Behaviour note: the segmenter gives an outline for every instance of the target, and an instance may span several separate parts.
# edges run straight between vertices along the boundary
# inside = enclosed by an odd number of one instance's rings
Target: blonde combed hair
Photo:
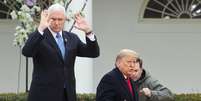
[[[140,58],[139,57],[138,53],[130,49],[122,49],[117,55],[115,63],[115,66],[117,62],[124,57],[130,55],[128,54],[133,54],[136,58]]]

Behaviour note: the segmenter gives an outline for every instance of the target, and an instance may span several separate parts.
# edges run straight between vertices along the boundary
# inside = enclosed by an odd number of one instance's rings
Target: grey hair
[[[65,7],[60,4],[57,3],[52,5],[48,8],[48,13],[50,13],[54,11],[62,11],[65,15]]]

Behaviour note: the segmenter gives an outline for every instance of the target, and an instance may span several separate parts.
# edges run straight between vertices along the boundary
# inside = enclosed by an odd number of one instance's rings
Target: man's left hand
[[[92,29],[90,25],[88,23],[84,18],[83,15],[82,17],[80,13],[76,13],[78,14],[75,14],[75,22],[76,20],[75,28],[76,28],[85,32],[86,33],[88,33],[92,31]]]

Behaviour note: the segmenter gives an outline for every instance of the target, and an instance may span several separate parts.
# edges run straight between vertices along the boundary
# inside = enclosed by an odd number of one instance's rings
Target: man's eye
[[[50,18],[54,21],[57,19],[54,18]]]
[[[64,19],[59,19],[57,20],[62,21]]]
[[[128,63],[132,63],[132,61],[127,61]]]
[[[58,18],[60,19],[54,18],[50,18],[54,21],[62,21],[64,19],[62,19]]]

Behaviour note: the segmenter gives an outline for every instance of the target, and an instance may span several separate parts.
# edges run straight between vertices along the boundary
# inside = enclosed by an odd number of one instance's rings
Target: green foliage
[[[27,101],[27,100],[26,97],[27,99],[27,94],[25,93],[16,94],[14,93],[7,93],[5,94],[0,94],[0,101]]]
[[[201,94],[199,93],[195,93],[193,94],[176,94],[175,97],[175,101],[201,101]]]
[[[95,94],[90,93],[92,94],[77,94],[77,100],[80,101],[95,101]]]
[[[3,94],[0,94],[0,101],[27,101],[27,93],[22,93],[18,94],[12,93],[7,93]],[[175,94],[175,100],[173,101],[201,101],[201,93],[197,93],[193,94]],[[93,93],[89,94],[77,94],[77,100],[80,101],[95,101],[95,94],[91,94]]]
[[[7,93],[3,94],[0,94],[0,101],[27,101],[27,93],[22,93],[18,94],[12,93]],[[77,94],[77,100],[80,101],[95,101],[95,94]]]

